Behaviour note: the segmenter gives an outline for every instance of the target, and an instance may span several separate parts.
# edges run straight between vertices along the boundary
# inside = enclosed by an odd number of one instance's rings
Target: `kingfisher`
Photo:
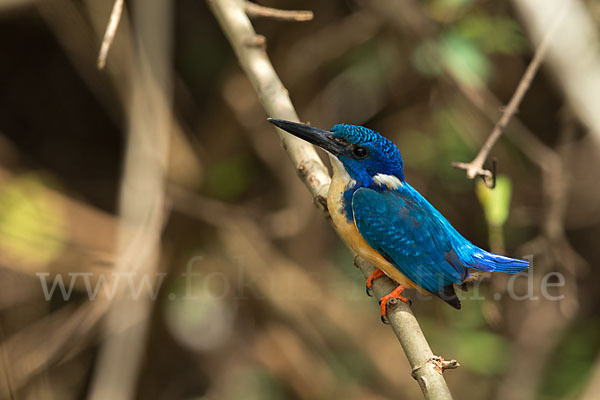
[[[399,286],[380,300],[382,321],[386,322],[387,304],[390,299],[395,298],[406,303],[411,302],[401,294],[407,288],[413,288],[423,294],[434,294],[456,309],[461,309],[461,303],[455,292],[456,287],[465,288],[465,284],[476,279],[489,272],[518,273],[528,268],[528,261],[506,257],[486,251],[474,245],[460,234],[439,211],[405,180],[403,161],[397,146],[379,133],[365,127],[346,124],[337,124],[330,130],[323,130],[308,125],[285,120],[268,118],[269,122],[295,136],[322,148],[331,155],[333,174],[327,197],[327,204],[334,226],[344,241],[361,257],[376,267],[367,280],[367,294],[372,287],[374,279],[387,275]]]

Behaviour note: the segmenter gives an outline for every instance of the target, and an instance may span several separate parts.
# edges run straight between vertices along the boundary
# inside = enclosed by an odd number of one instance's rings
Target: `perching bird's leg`
[[[387,319],[387,309],[388,301],[395,299],[395,301],[399,300],[410,305],[412,302],[401,294],[406,288],[400,285],[387,295],[383,297],[378,301],[381,307],[381,318],[382,322],[386,324],[390,322]]]
[[[366,284],[366,292],[368,296],[372,297],[372,293],[371,293],[374,280],[381,277],[386,275],[379,269],[375,269],[369,276],[367,279]]]

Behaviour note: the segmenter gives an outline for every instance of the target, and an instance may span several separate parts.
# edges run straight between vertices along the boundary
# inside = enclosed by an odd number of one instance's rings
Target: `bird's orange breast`
[[[403,274],[368,244],[359,232],[353,220],[349,221],[344,213],[343,200],[343,194],[348,186],[351,182],[350,178],[342,165],[336,160],[332,160],[334,173],[327,197],[328,209],[335,227],[342,238],[358,255],[384,272],[386,275],[399,284],[407,288],[415,288],[424,294],[429,293],[418,286]]]

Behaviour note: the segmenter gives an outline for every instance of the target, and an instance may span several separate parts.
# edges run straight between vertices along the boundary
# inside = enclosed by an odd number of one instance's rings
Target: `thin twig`
[[[99,53],[97,61],[97,68],[101,70],[105,67],[106,63],[107,56],[115,36],[121,18],[124,2],[124,0],[115,0],[113,7],[105,33]]]
[[[170,71],[172,2],[157,0],[146,0],[135,8],[135,37],[137,44],[129,76],[132,82],[131,89],[125,163],[119,203],[121,222],[119,234],[119,256],[113,273],[130,273],[139,289],[144,282],[156,280],[159,263],[160,242],[165,216],[165,203],[164,182],[170,142],[171,111],[170,107],[171,79]],[[134,397],[152,310],[153,293],[140,293],[136,295],[131,287],[120,285],[106,317],[104,341],[98,357],[88,398],[92,400],[101,399],[130,399]]]
[[[249,1],[245,1],[245,10],[247,15],[251,18],[255,18],[262,17],[280,20],[301,22],[313,20],[313,12],[304,10],[282,10],[263,6]]]
[[[469,163],[453,162],[451,165],[455,168],[465,170],[468,178],[473,179],[478,176],[482,177],[487,186],[493,188],[492,178],[495,182],[495,174],[488,170],[482,167],[492,148],[503,133],[510,120],[518,110],[519,106],[528,90],[544,58],[558,26],[565,14],[559,11],[542,41],[537,48],[533,58],[522,77],[511,99],[493,129],[490,135],[475,158]]]
[[[243,2],[239,0],[208,0],[208,3],[229,40],[243,68],[255,89],[262,104],[270,116],[297,121],[297,115],[286,91],[278,77],[263,48],[246,45],[257,35],[244,11]],[[402,302],[389,306],[388,319],[402,346],[417,380],[426,399],[452,399],[451,394],[443,377],[435,363],[430,362],[434,356],[409,306]],[[328,172],[316,153],[313,146],[299,140],[288,134],[278,130],[284,145],[303,181],[315,197],[322,198],[328,189],[330,178]],[[395,287],[390,279],[378,279],[374,285],[374,293],[380,298]],[[366,277],[376,268],[357,256],[356,263]]]

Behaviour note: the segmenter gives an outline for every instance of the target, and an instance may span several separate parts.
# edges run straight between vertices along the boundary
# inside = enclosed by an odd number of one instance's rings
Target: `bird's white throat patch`
[[[399,178],[396,177],[396,176],[384,174],[378,174],[373,177],[373,180],[377,185],[382,186],[386,186],[388,189],[393,190],[402,187],[402,183]]]
[[[341,161],[340,161],[334,156],[330,156],[330,160],[332,165],[333,171],[333,179],[342,183],[344,187],[350,185],[352,186],[357,183],[350,176],[343,165]]]

